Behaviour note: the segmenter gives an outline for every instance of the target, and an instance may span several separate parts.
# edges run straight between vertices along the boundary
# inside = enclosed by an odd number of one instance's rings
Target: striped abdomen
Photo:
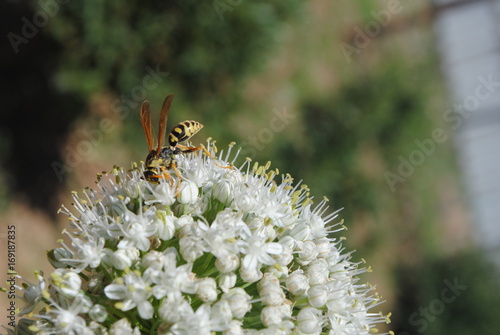
[[[177,144],[188,140],[200,130],[204,127],[202,124],[196,121],[190,120],[184,121],[179,123],[178,125],[173,128],[168,137],[169,145],[175,147]]]

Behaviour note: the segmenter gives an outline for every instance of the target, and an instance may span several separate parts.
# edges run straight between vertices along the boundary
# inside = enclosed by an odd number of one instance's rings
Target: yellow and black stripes
[[[172,129],[168,136],[169,146],[163,146],[163,142],[166,132],[165,132],[168,115],[173,98],[173,94],[169,94],[165,99],[162,108],[160,116],[158,140],[156,147],[154,141],[154,135],[151,121],[150,110],[150,105],[148,101],[144,101],[141,107],[141,122],[146,136],[149,152],[145,162],[145,167],[144,178],[149,181],[155,183],[159,183],[161,179],[168,179],[172,185],[173,181],[168,170],[173,170],[179,179],[183,179],[177,167],[175,156],[177,155],[184,154],[201,150],[210,157],[212,157],[211,153],[203,146],[197,147],[193,147],[180,144],[188,140],[204,127],[198,121],[189,120],[181,122]]]
[[[204,127],[202,124],[196,121],[192,120],[187,120],[180,123],[172,129],[168,136],[169,145],[174,148],[177,144],[186,141],[196,134],[200,130]]]

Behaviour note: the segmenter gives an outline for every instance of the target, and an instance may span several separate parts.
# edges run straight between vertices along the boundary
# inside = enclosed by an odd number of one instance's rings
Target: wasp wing
[[[157,154],[159,154],[162,148],[163,142],[165,136],[168,113],[174,96],[171,92],[165,99],[165,100],[162,107],[160,118],[158,140]]]
[[[142,103],[140,113],[141,123],[145,134],[148,147],[148,152],[152,152],[154,145],[154,138],[152,125],[150,111],[150,104],[147,100]]]

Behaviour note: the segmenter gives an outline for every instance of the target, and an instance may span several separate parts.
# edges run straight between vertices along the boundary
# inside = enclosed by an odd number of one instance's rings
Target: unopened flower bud
[[[198,198],[199,192],[197,185],[193,182],[188,180],[183,180],[180,185],[179,195],[178,193],[177,200],[182,204],[190,204],[195,203]]]
[[[222,273],[219,277],[218,285],[223,292],[227,292],[232,288],[235,286],[237,279],[237,275],[233,272],[229,273]]]
[[[210,277],[206,277],[197,281],[197,285],[196,296],[201,300],[204,302],[211,302],[216,300],[218,292],[217,292],[215,279],[214,279]]]
[[[302,265],[306,265],[308,264],[315,259],[316,259],[318,253],[317,251],[316,244],[312,241],[309,240],[304,242],[303,241],[302,248],[299,253],[299,257],[298,262]]]
[[[323,285],[313,285],[315,286],[311,286],[307,292],[307,296],[310,304],[314,307],[319,308],[323,307],[326,304],[328,296],[328,292],[327,288]]]
[[[134,248],[125,248],[123,249],[119,249],[112,254],[111,259],[112,264],[114,268],[121,270],[131,267],[131,266],[139,256],[139,252],[138,249]]]
[[[309,283],[307,277],[304,275],[303,270],[299,269],[291,273],[287,279],[286,280],[286,286],[287,288],[292,294],[297,296],[302,295],[306,292],[309,287]]]
[[[252,283],[257,281],[262,278],[263,274],[260,270],[256,269],[249,269],[241,267],[239,272],[242,279],[244,281],[247,283]]]
[[[107,311],[105,307],[99,304],[96,304],[90,309],[89,314],[90,318],[95,321],[97,322],[101,322],[105,321],[108,315]]]
[[[48,259],[51,264],[55,268],[66,268],[68,265],[67,261],[62,260],[65,259],[70,259],[72,258],[72,254],[67,250],[63,248],[57,248],[51,250],[47,253]]]
[[[82,281],[80,277],[77,273],[68,270],[62,269],[56,269],[51,275],[51,281],[55,289],[59,292],[66,297],[75,297],[79,293]]]
[[[215,265],[218,270],[223,273],[227,273],[232,272],[237,269],[240,263],[239,258],[237,255],[230,253],[226,253],[216,259]]]
[[[265,306],[262,310],[261,315],[261,319],[264,325],[268,327],[274,324],[281,324],[284,319],[291,317],[291,308],[289,304],[281,304],[283,305],[271,306]]]
[[[321,311],[315,308],[311,307],[306,307],[300,310],[296,318],[297,322],[298,329],[304,333],[309,334],[315,334],[320,332],[322,328],[322,323],[320,319]]]
[[[252,306],[249,302],[251,298],[246,292],[243,288],[237,288],[231,289],[228,293],[223,295],[222,300],[228,301],[230,307],[234,318],[241,319],[245,316],[245,314],[251,310]]]
[[[233,200],[232,195],[231,189],[231,185],[228,181],[224,180],[222,180],[214,185],[213,188],[212,193],[215,198],[225,205],[228,206],[231,202]]]

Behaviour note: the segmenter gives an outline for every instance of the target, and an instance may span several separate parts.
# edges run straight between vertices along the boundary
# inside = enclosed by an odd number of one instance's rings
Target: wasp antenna
[[[158,145],[156,153],[159,154],[162,148],[164,137],[165,137],[166,129],[168,114],[174,95],[171,92],[165,99],[162,108],[160,118],[159,128],[158,141]]]
[[[149,152],[153,151],[154,142],[154,138],[152,125],[150,111],[150,105],[149,101],[145,100],[142,104],[141,107],[140,116],[143,129],[145,134]]]

